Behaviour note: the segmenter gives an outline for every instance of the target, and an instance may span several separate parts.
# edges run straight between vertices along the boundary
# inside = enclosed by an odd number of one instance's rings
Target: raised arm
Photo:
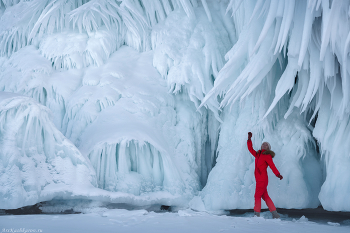
[[[250,132],[249,131],[248,136],[247,145],[248,149],[253,156],[255,157],[257,156],[257,152],[253,149],[251,138],[252,137],[252,133]]]

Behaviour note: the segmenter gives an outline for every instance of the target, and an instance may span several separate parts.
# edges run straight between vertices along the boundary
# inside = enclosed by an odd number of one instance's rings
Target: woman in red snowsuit
[[[274,218],[279,218],[276,208],[274,204],[268,194],[267,190],[268,180],[267,167],[269,166],[275,175],[282,180],[283,178],[275,166],[272,160],[275,154],[271,149],[270,144],[266,142],[263,143],[260,150],[256,152],[253,148],[251,138],[253,133],[249,132],[248,137],[247,145],[250,152],[255,158],[255,171],[254,173],[256,181],[255,201],[254,212],[256,216],[260,217],[261,203],[261,197],[265,201],[268,207]]]

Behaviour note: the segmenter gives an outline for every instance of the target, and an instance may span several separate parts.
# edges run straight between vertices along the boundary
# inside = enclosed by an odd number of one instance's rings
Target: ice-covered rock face
[[[323,98],[318,117],[313,134],[316,139],[320,142],[322,154],[322,158],[325,168],[326,178],[321,190],[319,197],[321,202],[325,209],[337,211],[349,211],[350,207],[350,203],[348,200],[347,195],[350,191],[350,186],[349,182],[350,176],[349,170],[350,164],[350,136],[349,115],[346,114],[344,119],[339,118],[336,113],[339,111],[341,101],[340,100],[341,96],[340,85],[339,79],[333,91],[338,94],[331,94],[327,89],[323,94]]]
[[[199,72],[211,73],[212,65],[217,70],[228,47],[228,37],[222,25],[219,31],[214,32],[216,37],[220,39],[220,33],[224,33],[222,39],[226,44],[220,43],[212,48],[209,43],[216,43],[210,32],[216,29],[212,26],[205,32],[204,25],[210,23],[203,8],[196,10],[202,19],[198,27],[191,4],[173,1],[169,10],[164,2],[162,10],[156,2],[144,5],[150,12],[156,12],[158,18],[153,18],[151,13],[145,22],[136,23],[129,21],[142,16],[142,9],[132,4],[117,5],[110,1],[91,1],[68,14],[73,19],[73,27],[70,31],[66,20],[61,31],[50,31],[40,19],[36,25],[42,33],[36,34],[32,32],[33,42],[37,46],[29,46],[9,52],[10,59],[4,58],[2,64],[4,72],[1,78],[1,87],[5,90],[24,94],[33,97],[52,110],[55,124],[91,161],[97,175],[98,186],[103,189],[139,195],[145,193],[164,191],[177,195],[190,196],[198,192],[205,183],[213,163],[218,130],[218,122],[213,113],[204,109],[198,112],[196,108],[198,102],[211,87],[213,79],[205,80],[204,76],[198,78]],[[148,45],[146,34],[151,32],[146,23],[155,25],[159,19],[165,20],[165,16],[161,14],[164,9],[167,15],[176,10],[175,19],[169,21],[167,31],[182,18],[190,17],[189,23],[190,29],[183,28],[187,33],[186,41],[191,41],[188,54],[195,48],[198,59],[179,58],[176,62],[188,60],[184,71],[197,66],[197,75],[194,80],[196,92],[190,98],[187,93],[178,92],[176,96],[168,93],[169,86],[152,64],[155,57],[153,52],[140,53],[128,47],[119,48],[122,42],[141,50],[146,49]],[[205,66],[201,64],[202,56],[212,57],[213,62]],[[65,6],[59,0],[55,9],[70,9],[73,5]],[[156,48],[165,42],[163,38],[153,43]],[[199,29],[194,37],[190,32],[195,27]],[[201,41],[206,42],[201,46],[195,46]],[[191,9],[185,13],[182,7]],[[204,90],[200,80],[206,83]],[[118,15],[124,20],[119,22]],[[135,15],[130,18],[130,12]],[[204,41],[202,37],[209,37]],[[179,87],[186,83],[181,82]],[[52,6],[48,5],[46,11]],[[54,17],[51,21],[56,22]],[[102,10],[105,14],[96,9]]]
[[[20,96],[5,92],[1,92],[0,95],[0,161],[0,209],[16,208],[60,197],[66,193],[72,193],[76,190],[90,188],[92,188],[97,185],[95,172],[88,158],[83,156],[76,147],[59,132],[49,118],[50,113],[49,109],[41,105],[35,101],[27,97]]]
[[[192,0],[122,0],[32,0],[26,1],[8,0],[0,2],[0,90],[16,93],[30,97],[49,108],[53,114],[53,123],[75,146],[70,153],[62,149],[73,162],[82,156],[89,159],[96,174],[98,191],[80,190],[80,196],[98,199],[121,197],[133,204],[166,202],[176,195],[177,203],[183,203],[204,188],[192,203],[203,209],[251,208],[253,204],[254,182],[254,161],[246,149],[246,134],[252,130],[255,149],[267,140],[277,154],[274,160],[284,177],[282,181],[270,177],[269,192],[277,207],[296,208],[315,207],[320,202],[328,210],[350,210],[347,194],[349,190],[349,105],[349,5],[348,1],[294,0],[224,0],[220,1]],[[1,116],[11,115],[10,121],[1,120],[0,124],[8,128],[10,123],[17,126],[6,134],[13,141],[5,148],[15,151],[16,159],[23,152],[55,157],[59,161],[63,155],[52,146],[61,143],[52,123],[46,118],[47,109],[32,100],[22,98],[23,103],[3,102],[4,110],[8,105],[35,116],[35,109],[45,112],[43,116],[25,118],[9,109],[1,112]],[[13,206],[19,206],[50,198],[34,192],[43,182],[41,177],[36,184],[24,186],[18,181],[11,190],[29,190],[28,198],[14,199]],[[24,136],[21,126],[31,118],[40,119],[41,125],[29,125],[27,131],[37,136],[40,128],[49,130],[45,137],[33,142],[35,137]],[[28,174],[47,174],[46,168],[32,166],[36,159],[19,163]],[[74,181],[60,177],[68,186]],[[77,171],[77,166],[72,162],[70,170]],[[6,178],[13,171],[7,171],[0,179]],[[317,139],[320,153],[314,148]]]

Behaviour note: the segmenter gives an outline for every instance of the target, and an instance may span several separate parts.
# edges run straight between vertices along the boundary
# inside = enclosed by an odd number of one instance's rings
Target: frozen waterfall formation
[[[254,162],[246,147],[247,131],[253,131],[253,144],[257,150],[262,141],[269,141],[276,154],[274,161],[284,178],[281,182],[270,173],[269,192],[277,207],[290,208],[313,208],[322,205],[326,210],[350,211],[350,84],[350,0],[7,0],[0,0],[0,173],[0,209],[20,207],[52,199],[83,199],[139,205],[158,204],[189,206],[194,209],[211,211],[240,208],[252,208],[255,185],[254,174]]]

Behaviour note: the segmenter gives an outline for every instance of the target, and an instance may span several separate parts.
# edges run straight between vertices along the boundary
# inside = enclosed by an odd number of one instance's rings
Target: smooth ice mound
[[[23,206],[30,205],[57,197],[64,196],[65,193],[70,193],[76,190],[89,188],[97,185],[95,172],[87,157],[83,156],[76,147],[59,132],[50,120],[50,110],[30,98],[17,95],[12,93],[0,92],[0,131],[0,209],[18,208]]]

